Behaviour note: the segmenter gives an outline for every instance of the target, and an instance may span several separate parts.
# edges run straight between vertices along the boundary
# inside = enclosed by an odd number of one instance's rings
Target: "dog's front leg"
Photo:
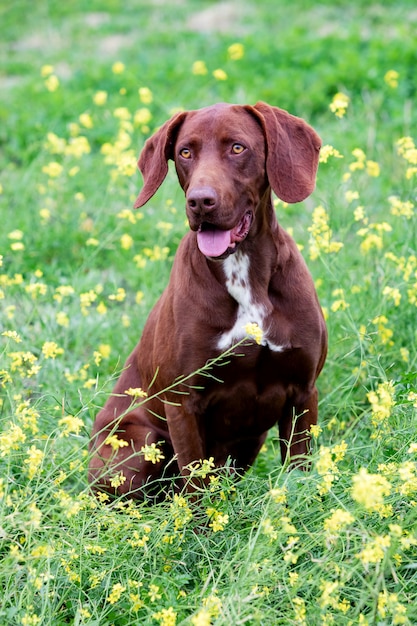
[[[194,463],[205,459],[205,446],[202,433],[196,415],[187,412],[182,405],[166,403],[165,408],[168,428],[172,445],[181,475],[183,479],[185,488],[188,492],[193,493],[205,485],[204,479],[191,475],[193,474],[191,466]]]
[[[314,387],[310,395],[300,403],[289,403],[284,410],[283,415],[278,425],[281,443],[281,454],[283,462],[289,462],[290,467],[306,470],[310,469],[310,463],[308,459],[310,451],[311,427],[317,424],[318,404],[318,396],[317,389]]]

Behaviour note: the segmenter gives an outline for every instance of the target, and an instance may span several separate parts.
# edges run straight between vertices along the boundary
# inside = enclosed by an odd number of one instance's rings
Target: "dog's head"
[[[281,200],[292,203],[305,199],[314,189],[321,140],[306,122],[278,108],[259,102],[255,106],[220,104],[193,111],[178,113],[169,120],[146,142],[139,159],[138,164],[144,178],[144,186],[135,203],[136,209],[146,203],[161,185],[168,171],[168,159],[174,160],[179,181],[185,193],[187,215],[191,229],[197,232],[197,240],[201,252],[210,258],[222,258],[233,252],[249,234],[262,198],[270,187]]]

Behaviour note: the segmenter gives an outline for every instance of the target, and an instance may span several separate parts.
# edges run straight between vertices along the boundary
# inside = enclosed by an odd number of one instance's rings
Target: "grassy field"
[[[388,625],[417,623],[417,258],[416,195],[417,168],[416,45],[417,13],[414,0],[374,2],[256,0],[248,2],[77,0],[71,2],[18,0],[0,4],[0,216],[0,625],[176,626],[241,625]],[[183,197],[172,170],[158,194],[139,212],[131,209],[142,182],[135,162],[145,139],[177,109],[198,108],[221,100],[244,104],[264,100],[304,118],[322,135],[323,147],[316,192],[301,205],[277,205],[278,218],[300,245],[314,277],[330,331],[329,357],[320,379],[320,428],[314,431],[313,470],[308,474],[285,472],[279,459],[277,434],[272,432],[253,469],[237,484],[214,471],[198,511],[182,496],[154,506],[96,500],[89,494],[86,478],[89,434],[96,411],[102,406],[154,303],[167,282],[174,252],[186,229]]]

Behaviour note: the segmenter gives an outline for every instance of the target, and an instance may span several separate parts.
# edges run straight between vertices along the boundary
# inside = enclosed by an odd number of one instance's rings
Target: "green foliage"
[[[415,44],[416,13],[414,0],[373,3],[299,0],[218,3],[192,0],[176,3],[106,0],[60,2],[19,0],[2,5],[0,136],[0,508],[0,623],[7,625],[163,625],[412,624],[417,622],[416,566],[417,560],[417,456],[416,312],[417,296]],[[242,103],[264,100],[307,119],[319,132],[324,142],[316,192],[301,205],[286,206],[277,201],[278,220],[294,234],[313,273],[330,332],[329,356],[320,381],[320,429],[315,430],[311,473],[286,472],[280,464],[278,435],[272,432],[254,467],[238,482],[211,467],[209,458],[193,471],[210,473],[210,483],[197,506],[180,493],[157,505],[99,501],[89,495],[86,479],[89,432],[98,407],[102,406],[153,305],[167,282],[174,253],[186,228],[183,197],[172,168],[162,188],[140,212],[131,210],[142,181],[136,171],[136,158],[146,138],[178,108],[198,108],[220,100]]]

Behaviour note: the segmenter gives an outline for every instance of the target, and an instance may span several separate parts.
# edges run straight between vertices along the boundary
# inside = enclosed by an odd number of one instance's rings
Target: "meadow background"
[[[0,625],[131,625],[384,625],[417,623],[417,344],[416,121],[417,12],[414,0],[375,2],[294,0],[145,2],[140,0],[2,1],[0,5],[0,309]],[[86,479],[88,439],[93,420],[142,330],[147,314],[167,282],[174,252],[186,229],[183,197],[172,171],[156,196],[140,212],[131,209],[142,182],[135,163],[145,139],[177,109],[197,108],[219,101],[254,103],[261,99],[306,119],[321,135],[324,145],[315,194],[299,205],[277,204],[278,219],[296,238],[313,274],[329,328],[329,356],[320,380],[320,428],[314,431],[313,469],[310,474],[288,473],[280,465],[277,434],[272,432],[254,468],[237,484],[214,472],[198,511],[182,496],[154,506],[96,500],[89,495]]]

